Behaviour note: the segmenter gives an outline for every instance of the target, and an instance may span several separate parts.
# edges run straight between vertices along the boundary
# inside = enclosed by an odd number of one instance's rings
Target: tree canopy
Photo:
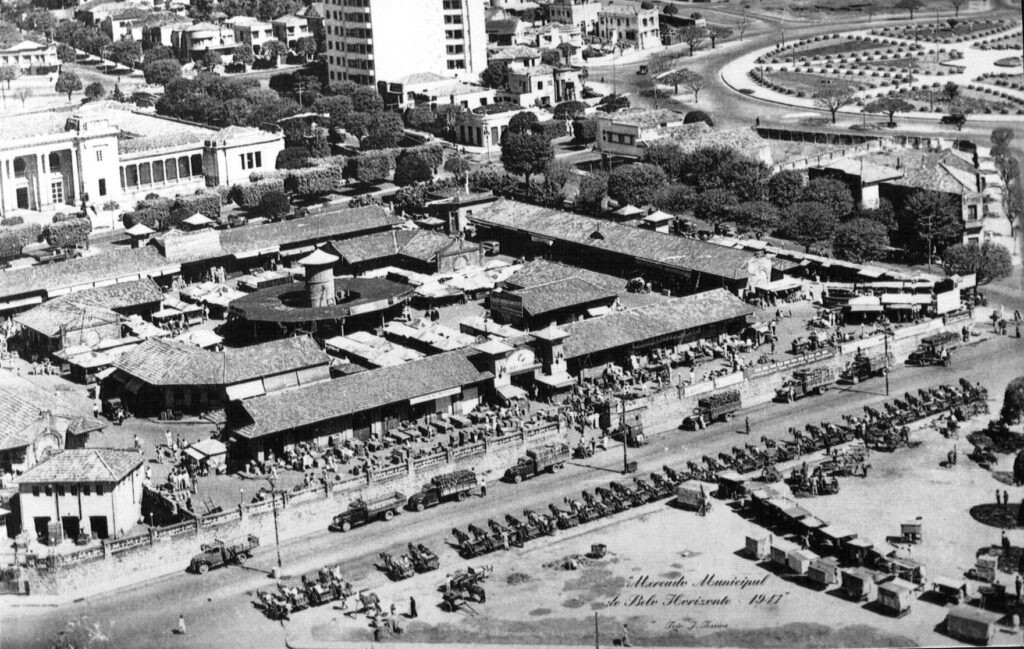
[[[801,200],[820,203],[828,208],[838,219],[843,220],[853,211],[853,197],[847,185],[841,181],[831,178],[815,178],[809,182],[803,191]]]
[[[663,170],[656,165],[644,163],[636,163],[615,167],[608,176],[608,195],[622,205],[644,206],[650,203],[654,194],[666,183],[666,176]]]
[[[832,211],[820,203],[809,201],[800,201],[788,206],[783,219],[783,228],[785,236],[804,246],[805,251],[809,252],[814,244],[831,242],[838,225],[838,219]]]
[[[836,229],[833,245],[833,252],[838,258],[858,263],[862,263],[883,258],[889,245],[889,237],[887,228],[877,221],[858,217],[841,224]]]
[[[67,94],[69,102],[73,93],[77,91],[82,90],[83,86],[81,81],[75,72],[67,71],[62,71],[59,75],[55,85],[55,92],[62,94]]]
[[[749,201],[738,205],[731,210],[731,216],[740,231],[753,233],[756,239],[770,233],[779,225],[781,216],[777,208],[771,203],[767,201]]]
[[[732,219],[732,210],[739,205],[740,200],[735,193],[727,189],[719,188],[710,188],[696,195],[693,200],[693,212],[695,217],[708,222],[715,226]]]
[[[1010,381],[1005,390],[1004,395],[1004,399],[1000,415],[1002,421],[1008,425],[1013,425],[1019,423],[1024,417],[1024,376],[1019,376]]]
[[[959,207],[959,198],[948,194],[923,190],[917,190],[910,195],[903,206],[901,230],[906,240],[925,258],[932,253],[942,254],[945,249],[961,240],[963,229],[963,223]]]
[[[897,113],[904,113],[914,111],[914,105],[904,100],[897,97],[884,97],[867,104],[862,111],[866,113],[876,113],[888,115],[888,127],[895,127],[894,115]]]
[[[943,255],[943,265],[946,273],[950,275],[965,275],[974,273],[978,284],[983,285],[1007,277],[1012,271],[1012,257],[1010,251],[1000,244],[985,240],[980,247],[977,243],[955,244],[946,249]]]
[[[543,136],[531,133],[515,133],[509,132],[501,148],[501,161],[508,173],[524,175],[528,183],[531,175],[543,172],[548,164],[554,157],[554,153],[550,140]]]

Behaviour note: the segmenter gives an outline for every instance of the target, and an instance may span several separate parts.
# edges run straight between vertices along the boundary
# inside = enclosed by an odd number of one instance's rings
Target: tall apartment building
[[[328,0],[325,6],[325,17],[329,81],[351,81],[363,85],[374,85],[378,82],[396,81],[411,74],[428,72],[475,81],[487,66],[484,0]]]

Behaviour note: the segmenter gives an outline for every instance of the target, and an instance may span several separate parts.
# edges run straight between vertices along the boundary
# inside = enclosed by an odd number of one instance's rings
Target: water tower
[[[305,280],[309,307],[321,307],[334,305],[337,303],[335,289],[334,266],[340,258],[319,248],[297,262],[305,268]]]

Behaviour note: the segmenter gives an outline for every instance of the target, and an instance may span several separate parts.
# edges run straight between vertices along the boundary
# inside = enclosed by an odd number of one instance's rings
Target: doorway
[[[90,530],[93,536],[100,539],[105,539],[109,537],[108,520],[106,516],[89,516],[89,524]]]
[[[27,187],[20,187],[16,189],[16,204],[18,209],[30,209],[29,196],[29,191]]]
[[[37,539],[47,539],[49,535],[49,529],[50,517],[35,517],[33,520],[34,528]]]
[[[74,540],[78,539],[80,531],[80,519],[77,517],[62,517],[61,520],[65,538]]]

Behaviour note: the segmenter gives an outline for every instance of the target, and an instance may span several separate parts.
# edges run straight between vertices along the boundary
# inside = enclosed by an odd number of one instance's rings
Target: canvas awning
[[[495,389],[499,396],[506,401],[510,401],[521,398],[524,399],[528,397],[526,391],[519,387],[511,384],[507,385],[499,386]]]
[[[197,212],[182,221],[186,224],[195,227],[206,226],[214,223],[214,221],[201,213]]]
[[[592,307],[587,309],[586,312],[589,316],[594,317],[600,316],[605,314],[610,313],[611,309],[607,306],[599,306],[597,307]]]
[[[141,223],[137,223],[131,227],[125,230],[125,233],[133,237],[143,237],[154,233],[156,231]]]
[[[557,374],[553,375],[539,375],[534,378],[539,382],[554,388],[564,388],[575,384],[575,380],[567,374]]]
[[[234,401],[263,395],[266,393],[262,381],[252,381],[226,387],[226,394],[229,400]]]

